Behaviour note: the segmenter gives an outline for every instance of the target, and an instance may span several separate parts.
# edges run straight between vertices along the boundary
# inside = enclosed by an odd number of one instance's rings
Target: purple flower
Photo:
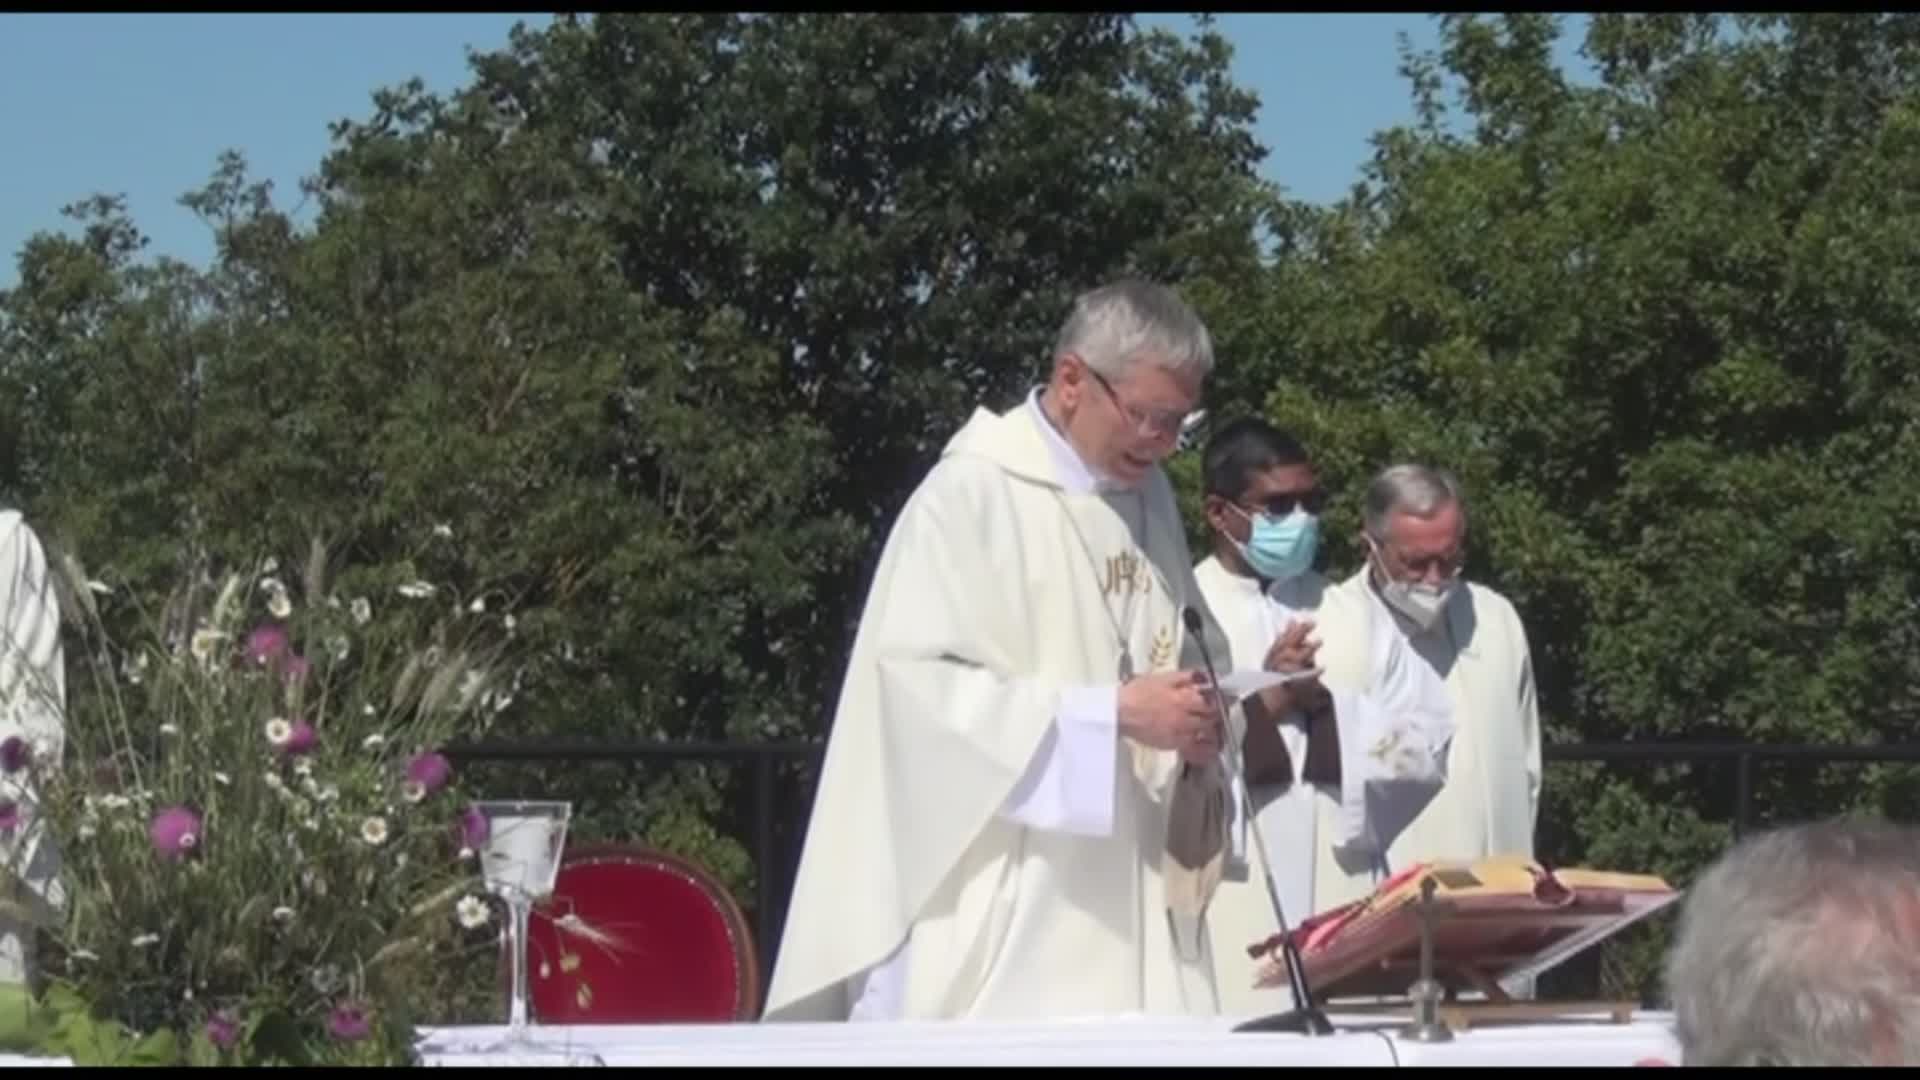
[[[291,685],[303,683],[309,674],[311,666],[309,660],[298,654],[290,654],[284,658],[281,668],[281,676],[284,683]]]
[[[331,1012],[328,1019],[328,1030],[334,1038],[344,1041],[355,1041],[366,1038],[370,1032],[370,1018],[364,1006],[358,1003],[348,1002],[336,1006]]]
[[[10,774],[24,769],[31,763],[32,753],[30,745],[18,735],[13,735],[0,742],[0,771]]]
[[[21,814],[18,804],[12,800],[0,801],[0,835],[10,835],[19,825],[21,821]]]
[[[423,794],[430,794],[445,786],[451,775],[451,764],[445,756],[437,752],[427,752],[415,756],[407,763],[406,776],[408,781],[418,785]]]
[[[183,807],[173,807],[161,811],[154,817],[149,830],[151,841],[156,851],[164,857],[178,859],[185,857],[199,846],[201,823],[197,815]]]
[[[469,806],[463,813],[460,820],[460,830],[463,846],[477,851],[486,844],[490,836],[490,824],[484,813],[476,806]]]
[[[278,661],[288,653],[290,644],[287,632],[282,626],[270,624],[257,627],[249,634],[244,645],[244,653],[247,659],[256,664],[267,665]]]
[[[289,726],[287,738],[280,744],[279,749],[287,755],[300,755],[310,751],[317,740],[316,732],[310,724],[305,721],[296,720]]]
[[[237,1041],[239,1034],[239,1025],[231,1013],[223,1011],[212,1016],[206,1022],[205,1033],[209,1041],[219,1049],[228,1049]]]

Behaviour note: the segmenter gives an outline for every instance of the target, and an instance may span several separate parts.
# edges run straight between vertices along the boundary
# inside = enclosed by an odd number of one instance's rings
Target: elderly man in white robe
[[[10,810],[16,821],[0,838],[0,879],[4,879],[7,903],[0,906],[0,985],[22,986],[33,974],[33,939],[36,925],[61,904],[57,848],[34,813],[35,792],[25,760],[30,757],[45,762],[57,760],[63,743],[66,693],[59,610],[52,574],[42,543],[17,510],[0,510],[0,806]]]
[[[1431,860],[1474,860],[1492,856],[1533,857],[1542,774],[1541,733],[1530,650],[1524,626],[1513,604],[1491,587],[1463,580],[1469,522],[1463,491],[1451,473],[1417,464],[1401,464],[1382,470],[1366,488],[1363,510],[1367,568],[1328,592],[1322,606],[1323,659],[1330,685],[1356,685],[1379,674],[1368,676],[1359,663],[1364,641],[1378,651],[1383,637],[1400,650],[1409,684],[1405,699],[1450,715],[1451,739],[1446,754],[1444,783],[1403,827],[1394,826],[1377,837],[1386,845],[1383,863],[1357,868],[1344,891],[1349,899],[1369,893],[1383,875]],[[1337,604],[1367,617],[1343,619],[1337,632],[1329,615]],[[1368,755],[1393,749],[1367,747]],[[1336,650],[1336,632],[1346,643]]]
[[[1239,742],[1245,775],[1236,779],[1231,861],[1206,917],[1224,1012],[1251,1016],[1275,1009],[1272,991],[1256,987],[1263,968],[1248,948],[1302,919],[1350,899],[1355,880],[1374,880],[1382,870],[1382,844],[1440,789],[1452,726],[1447,709],[1420,696],[1427,685],[1412,677],[1405,639],[1380,627],[1362,641],[1346,628],[1353,620],[1352,606],[1334,603],[1334,666],[1344,675],[1357,666],[1338,657],[1341,648],[1358,648],[1363,678],[1284,683],[1250,696],[1233,709],[1231,737]],[[1203,452],[1204,507],[1214,552],[1194,569],[1197,581],[1229,641],[1234,667],[1308,672],[1320,661],[1321,639],[1314,635],[1331,584],[1315,569],[1321,513],[1328,501],[1305,450],[1294,437],[1257,418],[1243,418],[1216,431]],[[1270,872],[1282,911],[1275,913],[1265,881]],[[1250,807],[1259,829],[1252,829],[1242,807]]]
[[[1174,495],[1158,463],[1173,451],[1214,362],[1204,324],[1170,289],[1129,280],[1081,295],[1056,338],[1048,384],[1005,413],[977,410],[907,502],[889,535],[866,603],[838,704],[765,1011],[765,1020],[1025,1019],[1128,1014],[1211,1014],[1218,1009],[1200,916],[1225,858],[1225,777],[1219,766],[1219,713],[1182,612],[1201,603]]]

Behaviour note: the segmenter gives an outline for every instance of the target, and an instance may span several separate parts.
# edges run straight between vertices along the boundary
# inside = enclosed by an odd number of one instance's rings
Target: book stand
[[[1371,897],[1306,920],[1293,934],[1313,993],[1330,1013],[1384,1012],[1409,1018],[1403,1038],[1445,1042],[1453,1032],[1480,1023],[1603,1015],[1619,1024],[1631,1019],[1635,1005],[1617,1001],[1539,1002],[1513,999],[1513,985],[1554,967],[1675,902],[1681,895],[1658,877],[1570,869],[1550,872],[1523,859],[1497,859],[1468,864],[1421,864],[1388,881]],[[1262,984],[1280,985],[1286,976],[1275,938],[1253,949],[1277,969]]]

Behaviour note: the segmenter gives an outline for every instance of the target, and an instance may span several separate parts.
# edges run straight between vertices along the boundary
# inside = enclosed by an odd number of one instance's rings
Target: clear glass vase
[[[528,924],[533,906],[552,894],[564,849],[571,808],[567,801],[495,800],[475,804],[489,824],[488,840],[479,853],[485,887],[506,904],[509,916],[506,929],[511,975],[507,1033],[503,1040],[471,1051],[490,1056],[534,1058],[549,1064],[600,1065],[605,1062],[584,1048],[551,1043],[534,1038],[530,1012]]]

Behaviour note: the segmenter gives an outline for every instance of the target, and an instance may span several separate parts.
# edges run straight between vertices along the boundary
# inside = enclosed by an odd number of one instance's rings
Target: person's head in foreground
[[[1742,841],[1722,856],[1690,889],[1665,971],[1685,1066],[1896,1066],[1920,1064],[1920,829],[1869,820],[1835,820],[1774,830]]]
[[[1467,519],[1464,495],[1459,482],[1447,471],[1417,464],[1398,464],[1382,470],[1369,484],[1363,500],[1363,542],[1367,550],[1373,579],[1384,600],[1422,632],[1433,629],[1458,585],[1465,558]]]
[[[1053,351],[1054,365],[1046,393],[1050,412],[1086,465],[1105,481],[1127,489],[1138,485],[1153,466],[1175,451],[1185,418],[1196,408],[1214,361],[1211,337],[1197,314],[1170,288],[1148,282],[1124,280],[1081,294],[1058,334]]]

